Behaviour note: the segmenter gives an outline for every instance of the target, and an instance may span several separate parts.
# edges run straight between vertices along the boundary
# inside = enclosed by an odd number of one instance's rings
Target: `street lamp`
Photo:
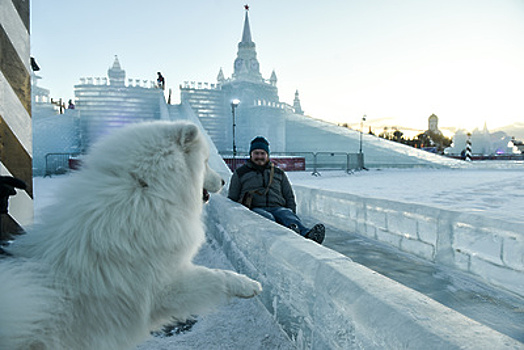
[[[236,147],[235,130],[236,126],[235,111],[236,107],[240,104],[240,100],[236,99],[231,100],[232,116],[233,120],[232,118],[233,124],[232,123],[233,129],[232,128],[233,133],[232,136],[233,142],[233,159],[235,159],[237,154]]]
[[[363,124],[365,120],[366,122],[366,115],[364,115],[361,120],[360,127],[360,142],[358,158],[359,169],[362,170],[367,170],[364,166],[364,156],[362,152],[362,148],[363,128]]]
[[[362,143],[363,127],[363,122],[366,121],[366,115],[364,115],[361,120],[360,127],[360,142],[359,153],[362,153]]]

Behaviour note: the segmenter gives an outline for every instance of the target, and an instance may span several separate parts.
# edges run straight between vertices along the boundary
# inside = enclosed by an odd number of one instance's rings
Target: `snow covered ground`
[[[311,172],[289,172],[288,177],[292,183],[344,193],[349,193],[366,197],[379,198],[408,203],[418,203],[445,209],[468,212],[518,223],[524,222],[524,162],[481,162],[469,169],[371,169],[367,171],[360,171],[350,175],[342,171],[321,171],[321,176],[311,176]]]
[[[370,197],[387,199],[410,203],[418,203],[453,210],[461,210],[518,223],[524,222],[524,163],[490,164],[475,165],[472,169],[410,169],[398,170],[394,169],[361,171],[350,175],[340,171],[322,172],[320,177],[311,176],[310,172],[290,172],[288,175],[292,183]],[[177,349],[295,349],[292,344],[281,331],[269,314],[255,298],[250,300],[233,300],[228,304],[218,308],[215,312],[197,318],[198,321],[189,332],[165,338],[153,337],[137,349],[142,350]],[[35,220],[37,220],[40,209],[53,201],[53,193],[59,190],[63,181],[67,180],[67,176],[59,176],[51,178],[35,178]],[[211,267],[232,268],[224,255],[212,242],[208,242],[203,248],[197,258],[197,263]]]

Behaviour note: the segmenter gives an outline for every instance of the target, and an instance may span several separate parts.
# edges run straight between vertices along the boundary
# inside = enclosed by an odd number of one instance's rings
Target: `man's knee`
[[[294,212],[290,209],[286,207],[279,207],[275,209],[273,213],[274,213],[275,217],[294,217],[298,218]]]
[[[275,211],[280,212],[292,212],[292,210],[286,207],[277,207],[276,206]]]
[[[275,217],[269,212],[263,209],[259,208],[253,208],[252,211],[270,220],[275,221]]]

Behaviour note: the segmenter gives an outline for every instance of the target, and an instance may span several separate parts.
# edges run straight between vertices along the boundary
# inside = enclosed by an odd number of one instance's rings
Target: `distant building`
[[[442,133],[438,128],[438,117],[434,114],[432,114],[428,119],[428,128],[427,133],[430,135],[442,135]]]
[[[520,151],[517,145],[513,142],[513,138],[501,131],[490,133],[486,124],[484,124],[483,130],[477,129],[473,130],[470,137],[473,155],[483,157],[501,155],[511,155],[520,154]],[[465,148],[468,132],[464,130],[458,130],[453,137],[453,142],[450,147],[445,150],[447,155],[459,155]]]
[[[428,129],[422,134],[418,135],[418,139],[422,142],[424,148],[434,147],[436,152],[441,153],[443,152],[445,148],[449,146],[452,141],[446,138],[438,127],[438,117],[433,113],[428,119]]]

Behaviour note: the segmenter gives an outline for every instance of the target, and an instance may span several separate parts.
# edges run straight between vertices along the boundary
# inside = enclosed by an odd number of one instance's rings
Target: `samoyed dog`
[[[155,122],[132,125],[115,132],[93,147],[81,170],[73,175],[57,196],[58,202],[43,213],[43,222],[30,229],[9,248],[10,257],[0,259],[0,349],[77,350],[87,349],[100,350],[129,349],[144,341],[152,331],[174,320],[185,320],[191,316],[208,310],[228,297],[249,298],[261,293],[261,284],[237,273],[194,265],[192,259],[205,239],[201,214],[206,191],[217,192],[223,185],[223,181],[207,164],[209,153],[207,142],[196,125],[186,122]]]

